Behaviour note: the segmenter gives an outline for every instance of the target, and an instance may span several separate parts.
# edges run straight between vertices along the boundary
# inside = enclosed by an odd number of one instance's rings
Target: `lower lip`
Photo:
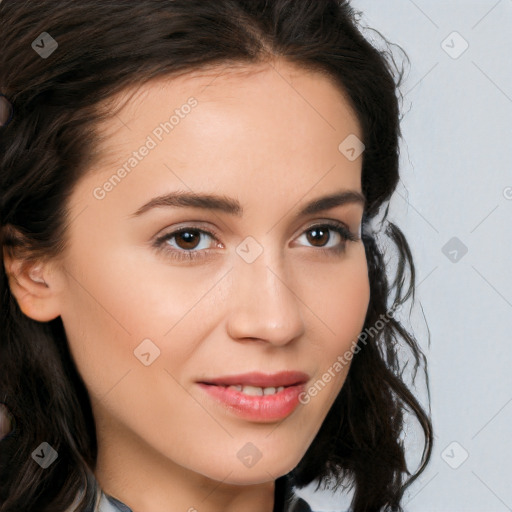
[[[282,420],[291,414],[299,404],[299,397],[305,388],[305,384],[290,386],[279,392],[272,395],[254,396],[245,394],[236,390],[221,386],[198,383],[201,388],[207,393],[240,417],[255,421],[265,422]]]

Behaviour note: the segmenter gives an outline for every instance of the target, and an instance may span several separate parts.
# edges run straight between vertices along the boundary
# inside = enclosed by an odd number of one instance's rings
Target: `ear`
[[[50,262],[32,261],[25,260],[11,256],[4,248],[3,252],[4,264],[11,292],[15,298],[22,312],[31,319],[41,322],[48,322],[58,317],[60,313],[59,309],[58,292],[56,281],[52,277],[52,267]]]

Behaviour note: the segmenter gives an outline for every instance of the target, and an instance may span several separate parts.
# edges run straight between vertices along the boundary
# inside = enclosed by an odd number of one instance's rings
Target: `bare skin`
[[[203,379],[257,371],[265,373],[294,370],[308,374],[307,389],[317,382],[350,347],[362,329],[369,300],[367,264],[362,240],[346,241],[327,223],[337,221],[358,236],[364,205],[357,200],[297,218],[298,213],[309,201],[341,191],[361,192],[361,156],[351,162],[337,148],[351,133],[362,139],[359,123],[339,89],[327,78],[280,61],[267,64],[236,69],[219,67],[211,71],[152,81],[138,89],[118,115],[99,127],[103,136],[102,159],[78,182],[69,199],[68,249],[56,259],[38,262],[24,271],[17,260],[5,259],[11,287],[24,314],[43,322],[61,316],[72,354],[89,392],[96,422],[99,448],[95,474],[102,488],[137,512],[193,512],[272,512],[275,479],[295,468],[312,442],[345,380],[350,364],[345,364],[307,404],[301,404],[282,421],[246,420],[210,397],[197,383]],[[154,197],[177,191],[216,194],[239,201],[244,213],[240,216],[196,207],[156,207],[134,217],[135,212]],[[157,145],[114,185],[105,185],[116,171],[144,144],[150,134]],[[159,141],[153,131],[192,96],[198,103],[185,116]],[[147,367],[134,353],[146,338],[161,352]],[[237,454],[249,442],[262,457],[250,468]],[[195,245],[171,233],[186,226],[197,236]],[[262,253],[249,264],[238,248]],[[152,244],[165,233],[169,235],[157,249]],[[186,252],[196,252],[195,260],[186,259]],[[313,226],[325,226],[315,237]]]

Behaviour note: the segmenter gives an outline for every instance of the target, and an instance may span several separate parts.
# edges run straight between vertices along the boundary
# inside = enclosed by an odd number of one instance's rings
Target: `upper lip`
[[[201,383],[226,386],[233,385],[247,385],[264,388],[267,387],[291,386],[305,383],[310,378],[306,373],[297,371],[283,371],[277,373],[267,374],[259,372],[254,372],[220,377],[211,379],[205,379],[200,381]]]

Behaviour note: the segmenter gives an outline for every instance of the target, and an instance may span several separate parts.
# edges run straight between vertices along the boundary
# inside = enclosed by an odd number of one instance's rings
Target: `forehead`
[[[105,162],[109,159],[113,164],[121,152],[138,145],[143,134],[152,134],[160,124],[170,120],[183,127],[174,126],[172,136],[164,137],[169,146],[184,132],[183,126],[194,123],[194,131],[187,130],[187,136],[196,135],[197,140],[208,135],[229,136],[230,129],[249,129],[261,137],[267,133],[275,141],[287,139],[288,147],[294,139],[301,146],[306,138],[312,141],[324,137],[329,144],[333,138],[343,140],[345,135],[354,134],[362,140],[360,124],[343,89],[327,74],[305,69],[287,61],[276,60],[258,64],[230,63],[217,64],[173,76],[158,77],[140,85],[128,88],[100,105],[100,109],[110,111],[111,117],[97,126],[97,132],[101,134],[99,152]],[[195,120],[182,122],[188,114],[181,111],[191,99],[197,100],[198,106],[192,113]]]
[[[115,114],[98,126],[100,142],[99,160],[88,173],[85,194],[90,197],[90,190],[108,181],[115,174],[122,175],[122,184],[115,175],[115,189],[102,204],[121,210],[128,204],[135,209],[143,199],[176,189],[210,193],[221,192],[239,199],[241,203],[251,204],[252,212],[267,206],[255,205],[255,197],[266,197],[267,202],[280,204],[282,208],[289,208],[293,198],[343,188],[361,191],[361,157],[351,161],[339,150],[340,144],[351,135],[362,139],[359,123],[342,90],[327,76],[282,62],[273,62],[255,66],[223,65],[170,77],[156,79],[123,92],[104,105]],[[143,149],[143,158],[139,154],[139,148]]]

